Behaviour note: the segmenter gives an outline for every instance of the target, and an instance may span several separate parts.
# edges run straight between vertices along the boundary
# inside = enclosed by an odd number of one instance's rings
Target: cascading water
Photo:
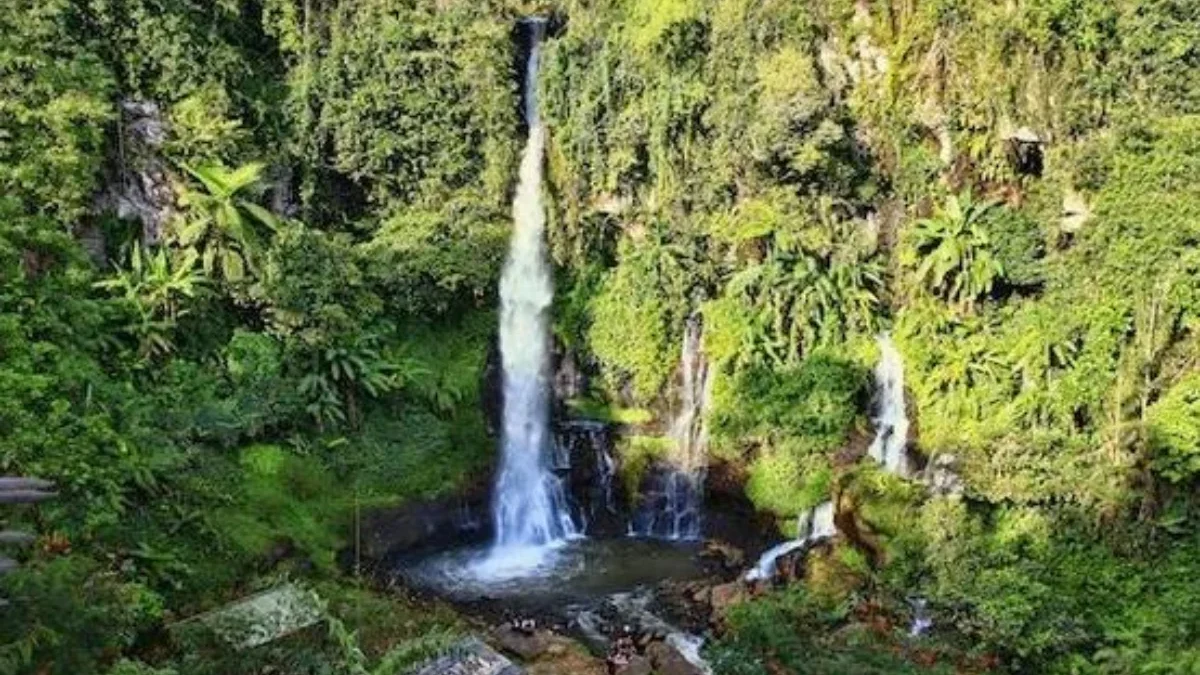
[[[775,546],[764,553],[754,567],[747,572],[744,578],[749,581],[770,579],[774,575],[777,560],[788,553],[832,536],[837,532],[834,522],[834,510],[831,502],[825,501],[812,508],[802,512],[798,518],[796,538]]]
[[[910,475],[907,447],[909,423],[906,413],[904,393],[903,359],[887,333],[882,333],[877,340],[881,355],[874,372],[877,392],[877,413],[874,419],[876,434],[867,453],[882,465],[886,471],[904,477]],[[831,536],[837,532],[833,522],[833,508],[831,502],[825,502],[801,515],[796,539],[782,543],[766,551],[744,577],[748,580],[769,579],[774,573],[776,560],[784,554],[805,546],[818,539]]]
[[[877,337],[881,356],[875,368],[875,375],[878,405],[877,414],[874,419],[876,435],[868,451],[871,457],[882,464],[887,471],[906,478],[910,473],[907,449],[909,423],[905,409],[903,360],[887,332]]]
[[[577,534],[562,486],[550,465],[549,410],[549,346],[548,315],[553,293],[543,240],[545,217],[541,196],[544,131],[540,120],[536,96],[539,50],[546,22],[534,19],[523,23],[531,43],[523,86],[528,137],[521,162],[519,181],[513,205],[514,228],[501,281],[500,347],[503,370],[503,406],[502,455],[493,498],[495,541],[487,563],[503,562],[520,568],[539,562],[539,550]]]
[[[708,434],[704,416],[711,393],[711,380],[708,376],[708,365],[701,348],[702,326],[698,318],[692,317],[687,323],[683,342],[681,364],[680,408],[671,426],[670,435],[673,442],[669,467],[662,467],[653,474],[629,529],[633,535],[679,540],[700,538],[702,526],[703,487],[707,466]]]
[[[557,420],[554,433],[554,469],[565,481],[572,511],[580,530],[589,535],[612,533],[620,529],[617,522],[619,513],[615,481],[617,474],[616,462],[612,453],[612,431],[606,422],[583,419]]]

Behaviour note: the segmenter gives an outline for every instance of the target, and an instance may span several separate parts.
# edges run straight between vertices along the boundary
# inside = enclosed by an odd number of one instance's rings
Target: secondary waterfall
[[[634,535],[675,539],[698,539],[701,535],[703,496],[703,487],[707,466],[708,433],[704,417],[711,392],[711,379],[708,375],[708,365],[702,350],[702,325],[696,316],[687,321],[683,343],[680,370],[680,406],[669,430],[672,444],[668,467],[661,467],[652,475],[630,529]]]
[[[882,464],[886,471],[906,478],[910,473],[907,449],[909,423],[905,407],[903,359],[887,333],[882,333],[877,340],[881,354],[874,371],[876,385],[877,411],[874,420],[876,435],[868,451],[871,457]]]
[[[518,186],[513,204],[514,230],[501,280],[500,347],[503,371],[503,408],[502,453],[493,500],[495,531],[492,559],[525,560],[527,556],[513,553],[543,547],[577,534],[562,486],[551,468],[549,426],[549,390],[550,352],[548,324],[553,288],[543,240],[545,217],[541,196],[544,131],[540,120],[536,96],[539,50],[545,27],[543,19],[524,22],[530,48],[523,86],[528,137],[521,161]]]
[[[785,554],[832,536],[837,532],[834,522],[834,509],[831,502],[826,501],[801,513],[798,518],[796,538],[779,544],[763,553],[756,565],[745,574],[745,580],[752,581],[769,579],[775,574],[776,561]]]
[[[869,455],[883,466],[886,471],[904,477],[911,473],[907,452],[909,422],[906,413],[904,393],[903,359],[887,333],[882,333],[877,340],[881,355],[874,370],[877,406],[876,414],[873,418],[876,434],[868,451]],[[774,575],[776,560],[783,555],[819,539],[832,536],[837,532],[833,520],[834,510],[830,502],[824,502],[813,509],[801,514],[796,539],[782,543],[766,551],[744,577],[748,580],[768,579]]]

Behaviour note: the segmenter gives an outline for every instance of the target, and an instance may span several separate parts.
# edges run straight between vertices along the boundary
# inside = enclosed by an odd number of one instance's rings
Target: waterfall
[[[777,559],[788,553],[832,536],[837,532],[834,522],[834,509],[831,502],[826,501],[801,513],[798,518],[796,538],[777,545],[764,553],[754,567],[749,570],[744,577],[747,581],[768,580],[774,576]]]
[[[886,471],[904,477],[911,474],[906,450],[909,425],[906,413],[904,393],[903,359],[887,333],[882,333],[877,340],[881,354],[874,371],[877,395],[877,413],[873,419],[876,429],[876,435],[868,451],[869,455],[882,464]],[[830,502],[826,502],[801,515],[796,539],[782,543],[765,552],[757,563],[744,577],[748,580],[769,579],[774,573],[776,560],[782,555],[807,545],[816,539],[829,537],[837,532],[833,522],[833,509]]]
[[[544,130],[541,124],[536,97],[539,51],[546,22],[537,19],[524,22],[531,43],[523,86],[528,137],[520,165],[519,181],[513,205],[514,226],[508,256],[501,279],[500,347],[503,371],[503,408],[502,453],[493,500],[495,538],[491,558],[512,558],[515,551],[529,552],[577,534],[560,481],[551,468],[549,426],[549,309],[554,294],[543,240],[545,217],[541,196]]]
[[[681,358],[680,406],[670,428],[672,444],[668,467],[662,467],[652,475],[630,529],[633,535],[675,539],[698,539],[701,535],[703,496],[703,487],[707,466],[708,433],[704,418],[711,392],[711,380],[708,376],[708,365],[702,350],[702,326],[697,316],[688,320],[684,336]]]
[[[601,534],[618,530],[617,516],[619,512],[616,491],[617,466],[612,451],[611,429],[607,423],[582,418],[557,421],[554,433],[554,471],[566,481],[569,504],[580,530],[588,534]]]
[[[870,456],[882,464],[887,471],[903,477],[909,476],[910,469],[906,451],[909,425],[905,406],[903,360],[887,333],[882,333],[877,340],[881,355],[874,372],[877,394],[877,412],[874,420],[876,435],[869,449]]]

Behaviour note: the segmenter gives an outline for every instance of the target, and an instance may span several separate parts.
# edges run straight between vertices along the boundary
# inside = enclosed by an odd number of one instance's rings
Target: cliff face
[[[553,201],[551,243],[559,267],[558,329],[589,369],[589,401],[607,410],[647,410],[664,423],[678,394],[679,345],[691,317],[701,317],[712,380],[711,461],[727,465],[759,509],[775,515],[786,529],[794,514],[835,493],[844,497],[843,524],[858,535],[852,559],[895,571],[912,563],[930,575],[912,583],[938,602],[980,603],[977,615],[1013,628],[967,632],[1033,639],[1061,608],[973,577],[981,569],[1004,576],[1084,540],[1108,552],[1135,538],[1161,536],[1154,518],[1195,508],[1182,494],[1198,475],[1180,468],[1194,453],[1182,439],[1200,428],[1180,416],[1194,387],[1196,259],[1200,194],[1181,176],[1196,172],[1200,90],[1188,72],[1200,63],[1191,39],[1198,16],[1182,2],[1057,3],[751,2],[739,0],[677,0],[615,7],[563,2],[564,30],[547,48],[542,98],[550,136],[548,167]],[[875,471],[855,444],[871,432],[869,370],[877,360],[874,336],[888,330],[905,362],[911,446],[929,460],[933,494]],[[621,452],[642,459],[665,429],[646,425]],[[1016,594],[1029,612],[1023,619],[987,603]],[[1080,521],[1107,523],[1099,538]]]
[[[1132,7],[1044,9],[1019,4],[959,3],[952,12],[900,3],[834,2],[800,5],[680,1],[654,8],[600,9],[565,3],[566,29],[547,48],[543,93],[551,141],[549,162],[554,201],[552,242],[566,290],[559,331],[571,335],[584,363],[594,363],[594,397],[665,412],[675,394],[672,373],[688,316],[702,316],[715,379],[712,415],[723,451],[754,460],[785,444],[814,446],[811,433],[759,427],[752,433],[722,433],[733,401],[746,401],[751,371],[795,372],[815,354],[832,355],[867,369],[876,357],[866,340],[890,325],[913,370],[912,391],[927,453],[960,452],[968,480],[991,498],[1037,501],[1045,496],[1113,505],[1130,497],[1140,450],[1125,442],[1106,443],[1125,416],[1141,419],[1153,399],[1184,374],[1163,360],[1192,337],[1166,325],[1189,311],[1169,296],[1192,279],[1186,253],[1196,196],[1166,177],[1192,163],[1188,130],[1195,127],[1196,94],[1179,65],[1144,57],[1150,23],[1168,35],[1186,35],[1186,18],[1172,11],[1149,23]],[[1050,446],[1067,447],[1079,472],[1068,479],[1051,467]],[[1176,235],[1148,234],[1157,212],[1147,201],[1183,207],[1160,215]],[[1139,398],[1130,387],[1148,396],[1132,410],[1113,403],[1113,396]],[[1122,374],[1142,366],[1157,374],[1137,385]],[[1144,202],[1134,185],[1145,185],[1157,196]],[[801,450],[797,461],[814,469],[811,453]],[[1122,77],[1139,87],[1107,88]],[[1143,271],[1125,287],[1129,271]]]

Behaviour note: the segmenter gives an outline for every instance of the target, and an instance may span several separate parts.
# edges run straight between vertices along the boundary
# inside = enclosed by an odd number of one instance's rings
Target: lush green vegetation
[[[49,504],[3,514],[43,536],[18,573],[5,577],[0,622],[0,673],[258,672],[267,663],[288,672],[395,672],[421,653],[403,639],[435,640],[456,626],[453,616],[357,590],[337,556],[354,548],[352,521],[358,509],[449,492],[489,471],[491,451],[481,407],[480,376],[492,329],[489,297],[504,244],[504,204],[516,138],[509,29],[479,8],[443,12],[382,2],[335,9],[282,2],[8,2],[0,20],[0,190],[2,281],[0,285],[0,470],[53,478],[61,494]],[[163,640],[161,627],[288,576],[306,579],[327,602],[333,634],[300,636],[255,657]],[[152,157],[164,165],[176,206],[161,235],[94,205],[96,193],[138,179],[151,157],[130,142],[125,101],[154,101],[167,131]]]
[[[480,402],[519,134],[512,19],[525,11],[557,11],[564,26],[546,46],[541,91],[547,125],[551,247],[557,268],[556,338],[594,375],[580,414],[640,427],[667,417],[685,322],[698,315],[714,379],[709,421],[715,456],[745,466],[749,498],[783,520],[837,491],[884,553],[870,562],[848,542],[810,570],[810,582],[738,608],[712,654],[721,672],[905,672],[927,662],[974,672],[1185,673],[1200,667],[1200,503],[1200,79],[1200,8],[1186,0],[941,0],[687,0],[529,3],[453,0],[6,0],[0,34],[0,471],[55,479],[59,498],[2,515],[41,536],[16,573],[0,579],[0,672],[71,673],[323,672],[391,672],[441,644],[457,625],[446,612],[364,592],[347,573],[357,509],[448,493],[488,473],[492,446]],[[887,327],[904,353],[920,453],[955,456],[966,487],[961,498],[930,498],[924,490],[845,456],[866,434],[873,335]],[[301,579],[328,601],[330,635],[302,634],[249,657],[166,637],[164,626],[284,578]],[[174,202],[161,234],[99,196],[149,177],[155,161]],[[131,143],[130,101],[154,102],[167,131],[155,148]],[[665,447],[658,437],[631,435],[622,441],[631,483]],[[906,638],[907,598],[927,598],[935,629],[920,641]]]
[[[903,672],[903,667],[861,640],[832,637],[863,621],[852,608],[876,600],[897,627],[883,633],[884,645],[943,650],[959,668],[1044,672],[1192,672],[1200,626],[1186,617],[1200,599],[1184,580],[1197,567],[1195,389],[1200,190],[1186,177],[1200,169],[1196,40],[1200,13],[1182,2],[757,2],[749,0],[682,0],[607,6],[567,2],[567,31],[549,46],[543,91],[553,135],[550,162],[557,225],[551,234],[573,310],[563,331],[580,333],[577,316],[590,317],[590,345],[614,405],[646,404],[666,396],[686,316],[703,317],[706,350],[716,372],[710,421],[716,454],[748,466],[748,494],[760,507],[786,518],[835,492],[885,554],[876,567],[835,575],[833,606],[794,590],[745,607],[713,654],[731,672]],[[871,336],[888,326],[905,356],[920,453],[955,456],[967,489],[962,498],[938,499],[845,456],[864,432]],[[906,597],[927,598],[937,627],[927,640],[905,638]],[[580,312],[578,295],[593,295],[591,313]]]

